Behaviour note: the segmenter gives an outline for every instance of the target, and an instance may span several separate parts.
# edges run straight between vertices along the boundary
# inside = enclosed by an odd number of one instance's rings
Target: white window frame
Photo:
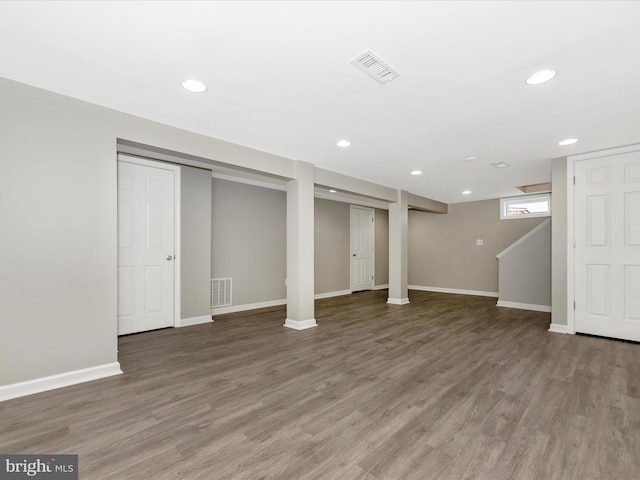
[[[551,193],[543,193],[545,194],[525,195],[515,197],[501,198],[500,203],[500,218],[503,220],[509,220],[522,218],[551,217]],[[543,200],[548,201],[548,210],[544,212],[521,214],[515,214],[509,215],[508,213],[510,205],[518,203],[522,203],[528,201],[535,201],[537,200]]]

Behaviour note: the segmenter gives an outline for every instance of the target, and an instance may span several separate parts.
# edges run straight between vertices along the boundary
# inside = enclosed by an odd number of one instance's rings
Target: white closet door
[[[351,226],[351,260],[350,264],[351,274],[351,292],[357,291],[373,289],[374,278],[374,210],[370,208],[351,206],[351,218],[350,222]]]
[[[575,328],[579,332],[630,340],[640,341],[640,151],[575,162]]]
[[[174,326],[174,258],[175,224],[174,171],[118,161],[118,335]]]

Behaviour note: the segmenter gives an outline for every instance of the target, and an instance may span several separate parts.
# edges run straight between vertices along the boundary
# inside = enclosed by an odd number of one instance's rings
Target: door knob
[[[170,261],[174,259],[175,258],[171,255],[167,255],[166,260]]]

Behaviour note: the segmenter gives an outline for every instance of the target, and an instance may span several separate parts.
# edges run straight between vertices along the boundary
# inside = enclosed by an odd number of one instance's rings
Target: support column
[[[397,202],[389,204],[389,296],[386,303],[399,305],[409,304],[408,291],[408,192],[402,190],[398,190],[398,198]]]
[[[296,161],[296,179],[287,182],[287,317],[283,326],[298,330],[301,330],[318,326],[314,317],[314,168],[312,164],[306,162]]]

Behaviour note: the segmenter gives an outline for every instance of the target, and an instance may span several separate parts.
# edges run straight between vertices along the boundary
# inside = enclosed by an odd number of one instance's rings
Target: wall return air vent
[[[218,278],[214,279],[211,279],[211,308],[214,308],[232,305],[232,278]]]
[[[370,50],[367,50],[351,60],[351,63],[364,72],[373,78],[381,84],[387,83],[393,80],[399,76],[399,72],[382,60]]]

